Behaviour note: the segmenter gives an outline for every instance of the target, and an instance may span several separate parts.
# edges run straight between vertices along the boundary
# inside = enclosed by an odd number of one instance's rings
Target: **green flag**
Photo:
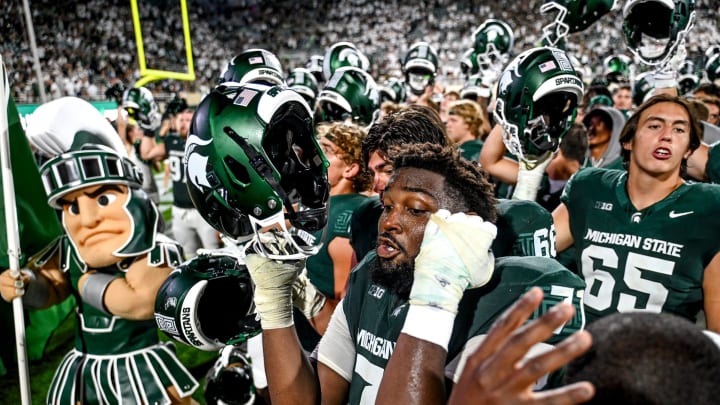
[[[0,136],[8,136],[9,152],[14,188],[12,199],[16,205],[17,229],[20,253],[19,260],[20,269],[25,266],[29,258],[41,251],[61,235],[62,229],[55,211],[47,204],[47,197],[42,184],[37,164],[22,126],[16,106],[10,93],[4,67],[0,61],[0,85],[5,87],[0,98],[0,107],[6,110],[7,128],[4,120],[0,120]],[[70,312],[75,303],[71,300],[66,300],[63,305],[41,310],[29,310],[28,316],[30,321],[25,328],[28,356],[32,359],[40,359],[50,337],[57,326]],[[0,198],[0,272],[10,267],[10,261],[8,251],[8,237],[5,214],[5,198]],[[0,352],[5,366],[15,361],[13,333],[6,333],[0,340]],[[6,331],[14,330],[10,306],[0,306],[0,329]],[[4,178],[0,175],[0,188]]]
[[[47,197],[40,178],[39,170],[22,127],[17,109],[11,95],[8,95],[7,111],[10,152],[15,193],[14,199],[16,203],[17,211],[19,239],[21,251],[20,262],[21,267],[26,264],[27,259],[44,248],[63,233],[56,212],[47,204]],[[4,221],[4,200],[0,198],[0,217],[3,221],[0,233],[0,268],[5,269],[9,268],[8,243]]]

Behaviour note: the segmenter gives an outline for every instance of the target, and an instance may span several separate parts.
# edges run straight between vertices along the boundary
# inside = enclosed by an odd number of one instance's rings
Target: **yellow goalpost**
[[[170,79],[190,81],[195,80],[195,76],[188,14],[187,4],[187,0],[179,0],[183,27],[183,31],[187,68],[186,72],[180,72],[165,70],[148,68],[143,43],[142,27],[140,21],[140,15],[138,7],[138,0],[130,0],[135,37],[137,48],[138,59],[140,74],[141,78],[133,85],[138,88],[149,82],[164,79]]]

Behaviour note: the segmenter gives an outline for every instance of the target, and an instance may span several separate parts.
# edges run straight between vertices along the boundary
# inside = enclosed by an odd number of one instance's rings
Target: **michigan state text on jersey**
[[[683,184],[664,199],[642,210],[636,210],[626,193],[627,173],[619,170],[585,169],[576,174],[566,187],[563,199],[570,215],[570,227],[576,247],[576,260],[586,280],[585,311],[590,322],[609,313],[642,310],[656,312],[671,312],[694,321],[698,313],[703,307],[703,271],[719,250],[720,229],[709,224],[720,201],[720,187],[707,184]]]
[[[373,403],[386,366],[394,350],[409,308],[408,302],[386,288],[372,282],[369,271],[377,257],[372,251],[355,269],[351,275],[347,294],[342,304],[335,311],[341,311],[349,335],[342,336],[336,333],[337,329],[329,329],[320,344],[318,360],[330,367],[350,383],[348,403]],[[466,290],[460,302],[448,351],[445,372],[446,377],[457,381],[461,371],[462,359],[474,351],[497,317],[533,286],[540,286],[545,294],[543,303],[533,317],[538,318],[554,305],[563,301],[571,303],[576,309],[575,317],[547,340],[545,344],[554,345],[584,327],[584,316],[582,310],[583,281],[554,260],[543,257],[507,257],[496,260],[494,273],[488,284],[480,288]],[[353,348],[353,353],[326,350],[327,346]],[[352,339],[346,344],[337,345],[337,339]]]

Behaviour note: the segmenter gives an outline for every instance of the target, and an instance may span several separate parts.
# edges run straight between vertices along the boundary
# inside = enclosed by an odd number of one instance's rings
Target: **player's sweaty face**
[[[438,197],[444,192],[444,176],[427,170],[416,168],[402,168],[396,171],[382,195],[383,211],[379,220],[379,232],[377,248],[377,253],[380,260],[388,261],[395,264],[412,264],[419,253],[423,238],[425,227],[431,214],[439,209]]]

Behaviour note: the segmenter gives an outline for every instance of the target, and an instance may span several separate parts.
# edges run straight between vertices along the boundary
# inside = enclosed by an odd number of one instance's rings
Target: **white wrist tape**
[[[433,343],[440,346],[447,351],[448,345],[452,334],[455,318],[455,314],[436,307],[421,305],[410,305],[408,311],[403,327],[401,332],[419,339]]]

